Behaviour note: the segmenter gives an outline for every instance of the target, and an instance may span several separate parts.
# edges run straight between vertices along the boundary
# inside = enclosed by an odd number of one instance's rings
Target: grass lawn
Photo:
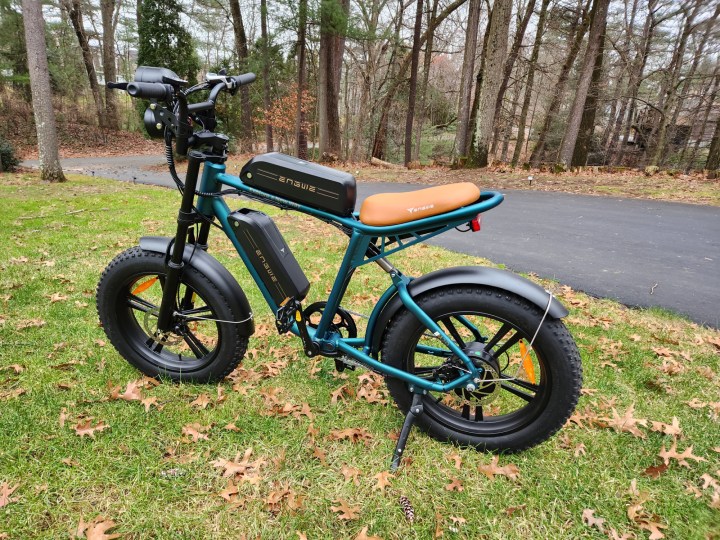
[[[555,283],[545,282],[572,311],[566,320],[579,345],[584,363],[584,388],[578,410],[566,427],[551,440],[522,454],[494,456],[437,442],[416,430],[411,434],[405,466],[394,476],[384,475],[403,419],[385,393],[382,381],[361,372],[336,373],[332,360],[304,358],[298,340],[275,333],[272,317],[228,241],[213,233],[210,252],[228,266],[244,287],[256,314],[257,330],[241,368],[222,385],[152,384],[114,352],[98,324],[93,293],[103,267],[119,252],[136,244],[142,234],[172,235],[179,198],[173,191],[73,175],[65,185],[42,184],[34,175],[0,175],[0,195],[5,205],[0,219],[5,235],[0,261],[0,539],[53,538],[225,538],[309,539],[320,538],[659,538],[700,539],[720,537],[720,334],[664,312],[631,310],[611,301],[593,299]],[[306,272],[314,281],[307,303],[325,298],[345,244],[338,231],[304,216],[265,209],[275,217]],[[417,246],[392,259],[405,272],[415,276],[443,266],[492,263],[432,247]],[[346,308],[367,313],[387,285],[386,276],[371,264],[357,273]],[[407,520],[398,498],[405,496],[414,510],[414,522]]]

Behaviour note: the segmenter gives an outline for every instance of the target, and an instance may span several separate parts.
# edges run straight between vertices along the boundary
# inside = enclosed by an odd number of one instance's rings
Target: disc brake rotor
[[[173,345],[179,343],[183,340],[182,336],[169,332],[162,333],[157,331],[157,321],[159,312],[158,308],[146,310],[143,320],[143,326],[146,333],[154,342],[164,345]]]

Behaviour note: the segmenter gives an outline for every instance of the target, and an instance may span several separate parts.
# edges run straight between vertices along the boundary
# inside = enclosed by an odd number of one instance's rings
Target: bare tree
[[[101,127],[105,127],[105,108],[102,100],[96,72],[90,47],[84,25],[81,7],[80,0],[61,0],[62,5],[66,12],[70,20],[76,35],[82,54],[82,56],[98,117],[98,122]]]
[[[512,166],[516,167],[520,158],[525,137],[526,124],[529,111],[534,83],[534,78],[543,37],[547,12],[550,0],[543,0],[541,5],[535,38],[528,68],[528,73],[525,85],[525,92],[518,127],[518,134],[515,147],[512,158]]]
[[[116,97],[113,89],[107,87],[107,81],[116,81],[117,77],[116,71],[115,34],[117,27],[119,15],[120,4],[120,0],[101,0],[101,13],[103,32],[102,50],[104,79],[106,83],[104,96],[105,100],[105,123],[108,128],[115,129],[119,129],[119,121]]]
[[[408,166],[412,157],[412,132],[416,98],[418,70],[420,49],[420,37],[422,20],[423,4],[423,0],[417,0],[413,37],[413,45],[411,53],[411,60],[410,75],[408,95],[408,108],[406,117],[405,136],[405,153],[404,160],[405,166]]]
[[[489,152],[492,139],[495,117],[495,107],[507,56],[508,36],[512,10],[512,0],[496,0],[489,21],[487,48],[484,53],[486,57],[485,66],[479,100],[478,116],[475,131],[475,138],[471,160],[474,165],[483,167],[487,165],[489,160]]]
[[[301,159],[308,159],[307,133],[304,103],[304,95],[306,88],[306,41],[307,19],[307,0],[299,0],[298,9],[299,7],[297,49],[298,60],[297,87],[296,126],[296,149],[297,157]]]
[[[239,67],[242,73],[247,70],[247,62],[249,54],[248,50],[246,33],[238,0],[230,0],[230,5],[233,23],[235,48],[239,59]],[[242,127],[241,150],[247,152],[252,151],[253,144],[252,117],[252,112],[250,107],[249,88],[243,85],[240,89],[241,117]]]
[[[342,59],[344,48],[344,36],[349,0],[322,0],[320,8],[320,33],[318,79],[318,107],[319,149],[321,158],[327,155],[338,157],[341,150],[341,135],[339,113],[339,99],[342,68]]]
[[[462,164],[467,157],[471,106],[472,89],[479,21],[481,6],[481,0],[470,0],[464,52],[459,96],[457,130],[456,128],[455,147],[456,163]]]
[[[267,0],[261,0],[260,8],[261,24],[262,55],[263,61],[262,73],[263,77],[263,105],[266,116],[270,109],[270,85],[269,70],[270,66],[269,43],[269,39],[267,27]],[[273,152],[273,133],[272,126],[269,122],[265,122],[265,129],[266,151]]]
[[[62,182],[66,180],[59,160],[58,145],[47,59],[44,21],[42,13],[42,5],[40,0],[22,0],[23,16],[33,108],[38,141],[38,146],[41,176],[43,180],[53,182]]]

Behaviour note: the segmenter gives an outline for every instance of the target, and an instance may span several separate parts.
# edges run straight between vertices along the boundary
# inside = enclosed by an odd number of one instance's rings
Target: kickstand
[[[414,393],[412,403],[406,417],[399,437],[394,452],[390,469],[391,472],[396,472],[400,465],[401,460],[410,431],[413,425],[419,416],[423,414],[422,394],[418,393]]]

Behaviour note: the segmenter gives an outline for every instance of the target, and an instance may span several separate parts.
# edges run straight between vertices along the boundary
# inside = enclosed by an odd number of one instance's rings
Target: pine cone
[[[408,498],[404,496],[400,496],[399,503],[407,520],[411,523],[414,523],[415,515],[414,510]]]

